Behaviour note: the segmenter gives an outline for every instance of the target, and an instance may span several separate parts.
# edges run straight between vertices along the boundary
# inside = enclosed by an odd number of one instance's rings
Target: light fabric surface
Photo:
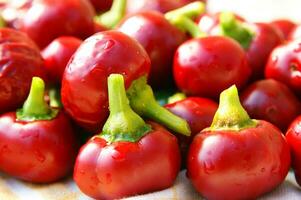
[[[74,183],[71,178],[61,181],[61,182],[48,185],[36,185],[19,181],[10,177],[6,175],[0,174],[0,200],[92,200],[90,198],[81,193]],[[189,181],[186,177],[185,172],[187,171],[182,171],[179,175],[173,187],[165,190],[144,195],[127,198],[122,200],[202,200],[203,198],[194,190]],[[259,200],[301,200],[301,189],[296,183],[292,172],[290,172],[283,183],[277,188],[272,192],[260,198]]]

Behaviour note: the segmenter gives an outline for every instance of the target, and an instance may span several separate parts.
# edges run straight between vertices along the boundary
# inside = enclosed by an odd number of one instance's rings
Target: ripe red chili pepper
[[[244,48],[247,56],[248,62],[252,70],[252,79],[258,79],[263,77],[264,69],[268,57],[271,52],[275,47],[283,42],[283,38],[281,33],[275,28],[271,25],[266,23],[245,23],[237,20],[234,14],[229,12],[225,12],[220,14],[220,24],[218,28],[221,30],[216,32],[220,35],[221,34],[232,38],[238,41]]]
[[[290,89],[285,85],[275,80],[271,79],[266,79],[259,81],[255,82],[242,91],[241,98],[242,104],[248,113],[252,118],[265,120],[272,123],[283,131],[286,131],[289,125],[301,112],[301,105],[298,99]]]
[[[143,46],[150,57],[151,61],[151,69],[149,77],[150,85],[157,88],[167,86],[173,81],[171,79],[172,75],[172,62],[174,53],[177,47],[182,43],[183,43],[186,37],[184,33],[168,21],[168,15],[171,13],[166,13],[166,17],[162,14],[158,12],[148,10],[146,11],[141,11],[128,16],[122,20],[118,26],[118,30],[130,36],[138,41]],[[204,11],[204,4],[197,2],[188,6],[172,11],[173,15],[178,14],[194,15],[198,15]],[[161,80],[165,80],[163,84]]]
[[[292,40],[274,49],[271,53],[265,68],[265,78],[272,78],[282,82],[288,86],[296,92],[296,93],[301,94],[301,79],[300,75],[301,65],[301,40],[300,39],[296,40]]]
[[[190,143],[191,143],[194,136],[205,128],[210,126],[212,122],[215,113],[218,107],[217,103],[209,99],[197,97],[189,97],[182,100],[177,101],[164,106],[173,113],[187,121],[191,129],[191,135],[189,136],[180,135],[178,134],[176,135],[179,141],[180,149],[182,157],[183,165],[186,165],[186,159]]]
[[[296,24],[290,20],[284,19],[277,19],[279,20],[275,20],[270,23],[279,30],[283,35],[285,39],[288,39],[290,33],[296,26]]]
[[[300,149],[301,143],[301,129],[300,131],[301,123],[300,125],[301,120],[301,116],[298,116],[291,124],[286,133],[286,138],[291,150],[292,162],[292,167],[294,171],[295,177],[298,184],[301,185],[301,147]]]
[[[44,100],[44,83],[42,79],[34,77],[32,81],[31,89],[29,95],[22,108],[17,111],[4,114],[0,116],[0,147],[1,151],[0,158],[0,170],[23,180],[39,183],[46,183],[55,181],[67,175],[71,172],[76,156],[78,145],[70,122],[64,112],[49,107]]]
[[[150,123],[146,124],[130,107],[127,99],[122,75],[109,75],[108,86],[110,110],[110,116],[103,128],[103,132],[89,140],[81,149],[76,161],[74,172],[74,179],[80,190],[89,196],[98,199],[115,199],[133,195],[146,193],[167,188],[172,185],[179,171],[180,165],[180,156],[179,149],[176,137],[159,125],[154,123]]]
[[[301,25],[298,25],[294,27],[291,31],[288,37],[288,40],[293,40],[297,39],[301,37]]]
[[[219,36],[210,36],[201,38],[198,37],[187,41],[180,45],[175,54],[173,67],[174,79],[179,89],[185,93],[191,95],[216,98],[219,94],[222,91],[233,84],[237,84],[240,89],[246,82],[251,74],[251,70],[248,65],[245,53],[241,46],[235,41],[230,38]],[[192,35],[202,35],[198,32],[200,31],[197,25],[182,17],[175,19],[185,30],[185,25]]]
[[[8,28],[0,28],[0,38],[1,42],[0,47],[0,52],[1,56],[0,63],[0,113],[13,110],[20,106],[25,99],[29,91],[30,87],[31,80],[33,76],[43,76],[43,61],[38,48],[30,38],[29,38],[23,33],[19,31]]]
[[[187,166],[188,176],[199,193],[207,199],[222,200],[233,200],[254,199],[272,190],[276,187],[285,179],[290,167],[290,156],[289,147],[284,137],[278,128],[265,121],[250,119],[247,113],[240,104],[237,89],[233,86],[221,93],[219,107],[214,117],[213,122],[209,128],[204,130],[194,138],[189,150]]]
[[[37,43],[40,48],[43,48],[48,45],[51,41],[60,36],[67,35],[78,37],[84,39],[94,33],[94,23],[93,18],[95,14],[93,7],[89,1],[85,0],[33,0],[27,8],[22,10],[23,12],[22,16],[19,19],[19,29],[25,32],[31,38]]]
[[[91,3],[97,12],[101,12],[109,10],[112,4],[112,0],[90,0]]]
[[[61,36],[63,37],[59,37],[54,40],[42,51],[42,55],[44,59],[44,64],[48,79],[48,81],[52,83],[56,83],[60,84],[62,79],[63,74],[66,66],[69,60],[74,53],[83,41],[75,37],[69,36]]]

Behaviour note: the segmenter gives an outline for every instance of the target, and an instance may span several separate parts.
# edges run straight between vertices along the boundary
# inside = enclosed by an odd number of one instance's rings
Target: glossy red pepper
[[[172,74],[172,62],[174,53],[176,49],[185,39],[185,34],[179,30],[165,19],[164,15],[158,12],[152,11],[142,11],[124,18],[118,26],[118,30],[130,36],[138,41],[143,46],[150,57],[151,61],[151,69],[149,77],[150,85],[157,88],[163,87],[173,80],[171,80]]]
[[[298,99],[294,94],[287,86],[282,83],[272,79],[266,79],[259,81],[255,82],[242,91],[241,98],[242,104],[248,113],[252,118],[265,120],[272,123],[283,131],[286,131],[289,125],[301,112],[301,105]]]
[[[90,0],[91,3],[97,12],[101,12],[109,10],[112,4],[112,0]]]
[[[272,78],[282,82],[288,86],[296,92],[296,93],[301,94],[301,73],[300,75],[301,69],[301,39],[297,40],[293,40],[286,43],[274,49],[270,55],[267,63],[265,69],[265,78]]]
[[[72,172],[72,168],[76,157],[78,145],[71,123],[64,112],[49,107],[44,100],[44,83],[40,78],[34,77],[33,79],[30,93],[22,108],[15,112],[10,112],[0,116],[0,147],[1,151],[0,158],[0,170],[10,175],[26,181],[38,183],[46,183],[56,181],[64,177]]]
[[[250,66],[252,70],[252,79],[259,79],[263,77],[265,64],[266,64],[268,57],[272,50],[278,45],[282,43],[284,39],[280,31],[269,24],[265,23],[246,23],[236,19],[234,13],[224,12],[220,14],[219,22],[220,21],[219,27],[216,28],[220,30],[212,31],[212,34],[224,35],[232,38],[238,41],[246,51],[247,59]]]
[[[209,99],[198,97],[188,97],[184,99],[173,103],[171,103],[164,106],[173,113],[187,121],[191,129],[191,135],[189,136],[180,135],[178,134],[176,135],[179,141],[182,158],[184,165],[186,164],[186,159],[190,143],[191,143],[194,136],[205,128],[210,126],[212,122],[215,113],[218,107],[217,103]]]
[[[180,153],[176,137],[159,125],[151,122],[146,123],[135,113],[131,110],[126,96],[123,79],[121,75],[111,75],[108,79],[108,86],[110,109],[110,116],[103,129],[102,133],[93,137],[82,147],[76,161],[74,172],[74,179],[80,190],[90,197],[98,199],[118,199],[123,197],[146,193],[167,188],[171,186],[175,180],[179,171],[180,165]]]
[[[23,33],[19,31],[8,28],[0,28],[0,38],[1,42],[0,47],[0,52],[1,56],[0,63],[0,113],[13,110],[22,105],[28,94],[30,87],[31,80],[33,76],[43,76],[43,61],[38,48],[30,38],[29,38]]]
[[[95,12],[92,6],[89,1],[85,0],[34,0],[26,9],[25,13],[23,15],[20,19],[20,30],[24,31],[30,37],[37,43],[40,48],[43,48],[48,45],[51,41],[60,36],[68,35],[78,37],[84,39],[94,33],[94,23],[93,19]]]
[[[296,25],[293,21],[286,19],[277,19],[279,20],[275,20],[270,23],[279,30],[280,30],[280,31],[283,35],[285,39],[289,39],[288,38],[291,32],[296,26]]]
[[[188,176],[196,190],[206,199],[217,200],[235,200],[254,199],[272,190],[282,183],[288,173],[290,166],[290,152],[288,144],[279,129],[266,121],[250,119],[247,113],[240,104],[237,89],[233,86],[221,93],[219,107],[214,117],[213,122],[210,127],[204,130],[194,138],[189,150],[187,166]]]
[[[175,54],[173,68],[174,78],[177,85],[180,90],[189,95],[202,96],[206,97],[217,98],[220,92],[235,83],[240,89],[247,81],[251,73],[251,69],[249,68],[244,50],[241,47],[237,42],[229,38],[220,36],[209,36],[211,37],[197,38],[189,40],[180,45]]]
[[[293,40],[297,39],[301,37],[301,25],[298,25],[294,27],[291,31],[288,37],[288,40]]]
[[[42,51],[42,55],[44,59],[44,64],[48,79],[49,82],[59,84],[61,83],[62,78],[65,68],[68,63],[69,60],[74,53],[83,41],[75,37],[69,36],[63,36],[58,38],[54,40]]]
[[[105,121],[108,115],[107,77],[112,73],[120,73],[124,75],[126,87],[129,87],[132,81],[142,76],[146,76],[149,72],[150,68],[150,60],[147,54],[141,45],[136,41],[123,33],[115,31],[104,31],[96,34],[85,40],[72,57],[66,68],[65,72],[63,76],[61,96],[62,96],[62,102],[67,113],[80,125],[86,129],[94,132],[100,129]]]
[[[291,124],[286,133],[286,138],[288,143],[290,147],[292,159],[292,167],[294,171],[295,177],[298,184],[301,185],[301,147],[300,149],[301,143],[301,128],[300,130],[301,124],[301,116],[298,116]]]

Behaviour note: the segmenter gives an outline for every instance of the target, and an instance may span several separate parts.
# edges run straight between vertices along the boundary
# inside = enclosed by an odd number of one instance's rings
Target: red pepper
[[[297,39],[301,37],[301,25],[298,25],[294,27],[291,31],[288,37],[288,40],[293,40]]]
[[[66,66],[67,65],[69,60],[74,53],[83,41],[75,37],[69,36],[61,36],[63,37],[59,37],[54,40],[42,51],[42,55],[44,59],[44,64],[46,72],[48,77],[48,81],[52,83],[59,84],[61,83],[63,74]]]
[[[147,52],[150,57],[151,61],[151,69],[149,77],[151,87],[165,87],[171,85],[172,81],[172,62],[174,53],[177,47],[186,40],[186,35],[180,30],[169,22],[168,16],[172,13],[172,15],[189,15],[189,17],[193,17],[197,16],[205,10],[204,4],[200,2],[196,2],[180,8],[169,12],[164,15],[158,12],[152,10],[142,11],[135,13],[124,18],[118,26],[118,30],[130,36],[140,42]],[[162,84],[162,78],[165,81]]]
[[[112,0],[90,0],[91,3],[97,12],[101,12],[109,10],[112,4]]]
[[[233,84],[237,84],[240,89],[247,81],[251,73],[251,70],[248,65],[245,52],[237,42],[227,37],[219,36],[200,37],[201,35],[199,28],[196,24],[183,17],[174,18],[174,23],[177,24],[184,29],[188,30],[194,38],[187,41],[178,47],[174,57],[173,71],[176,84],[180,90],[189,95],[217,98],[220,92]]]
[[[271,24],[279,30],[283,35],[285,39],[289,39],[288,38],[291,32],[297,25],[293,22],[291,20],[283,19],[278,19],[271,22]]]
[[[242,104],[246,110],[252,118],[265,120],[272,123],[283,131],[286,131],[289,125],[301,112],[301,105],[299,100],[289,88],[285,85],[275,80],[271,79],[266,79],[259,81],[255,82],[242,91],[241,98]]]
[[[299,115],[291,124],[286,133],[286,138],[291,150],[292,160],[292,167],[294,171],[295,176],[297,183],[301,186],[301,142],[301,132],[300,128],[301,124],[300,125],[301,119],[301,118]]]
[[[247,113],[242,107],[239,101],[238,93],[236,87],[233,86],[222,92],[220,98],[220,104],[210,127],[199,133],[194,139],[189,150],[187,166],[188,176],[193,185],[200,194],[207,199],[216,200],[233,200],[254,199],[266,193],[271,191],[283,182],[290,168],[290,156],[289,147],[284,137],[278,128],[265,121],[250,119]]]
[[[98,199],[118,199],[123,197],[146,193],[167,188],[172,185],[179,171],[180,163],[180,156],[179,149],[176,137],[159,125],[154,123],[150,123],[146,124],[137,114],[132,111],[128,103],[124,87],[123,76],[114,74],[109,76],[108,81],[108,86],[110,110],[110,115],[105,125],[101,134],[95,136],[86,143],[81,149],[76,161],[74,172],[74,179],[80,190],[90,197]]]
[[[245,23],[237,20],[234,14],[229,12],[225,12],[220,14],[220,19],[219,34],[230,37],[238,41],[244,48],[246,52],[248,61],[250,66],[252,70],[252,79],[258,79],[263,77],[264,67],[270,53],[275,47],[283,42],[283,38],[281,33],[275,28],[271,25],[266,23]]]
[[[30,1],[29,5],[26,5],[24,9],[20,8],[21,15],[17,21],[18,28],[26,33],[31,38],[37,43],[40,48],[43,48],[48,45],[51,41],[60,36],[67,35],[78,37],[84,39],[94,33],[94,23],[93,19],[95,14],[93,7],[89,1],[85,0],[40,0],[38,1]],[[16,12],[19,12],[18,8]]]
[[[301,79],[300,75],[301,67],[301,40],[292,40],[276,48],[272,51],[270,55],[267,63],[265,67],[265,78],[272,78],[282,82],[288,86],[297,93],[301,95]]]
[[[180,135],[178,134],[176,135],[179,141],[182,158],[184,165],[186,164],[186,159],[190,143],[192,142],[193,137],[205,128],[209,126],[212,122],[212,120],[217,109],[218,105],[217,103],[209,99],[198,97],[189,97],[182,100],[177,101],[164,106],[173,113],[187,121],[191,129],[191,135],[189,136]]]
[[[31,89],[29,95],[22,108],[17,111],[4,114],[0,116],[0,147],[1,151],[0,158],[0,170],[8,174],[26,181],[38,183],[46,183],[55,181],[68,175],[72,170],[76,156],[78,145],[71,123],[64,112],[49,107],[44,100],[44,83],[42,79],[34,77],[32,81]]]
[[[42,65],[43,65],[43,61],[38,48],[30,38],[29,38],[23,33],[19,31],[8,28],[0,28],[0,40],[2,41],[0,45],[0,52],[1,56],[0,63],[0,113],[13,110],[22,105],[28,94],[30,87],[31,80],[33,76],[44,76]]]

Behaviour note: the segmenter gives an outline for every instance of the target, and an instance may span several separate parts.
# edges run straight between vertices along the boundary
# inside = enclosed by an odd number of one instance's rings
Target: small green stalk
[[[0,16],[0,27],[5,27],[6,25],[6,23],[2,16]]]
[[[95,18],[95,21],[101,23],[99,24],[103,25],[109,29],[111,29],[115,27],[121,20],[125,15],[126,7],[126,0],[113,0],[113,3],[111,9],[108,11]]]
[[[49,89],[48,93],[50,101],[50,106],[54,108],[62,108],[63,106],[61,102],[61,98],[60,91],[58,88],[54,87],[53,87]]]
[[[169,20],[177,16],[185,16],[189,18],[194,19],[196,18],[205,12],[205,5],[203,2],[197,1],[195,2],[193,2],[182,7],[168,12],[165,14],[165,18]]]
[[[113,74],[109,76],[108,81],[109,106],[110,114],[103,128],[102,132],[100,136],[110,143],[120,141],[124,141],[135,142],[137,141],[151,130],[151,127],[144,122],[142,118],[133,111],[130,106],[127,98],[125,89],[123,76],[119,74]]]
[[[168,128],[178,133],[188,136],[190,135],[190,129],[188,123],[183,119],[173,114],[166,109],[160,106],[156,100],[155,100],[153,92],[151,88],[147,83],[147,78],[144,76],[132,82],[132,84],[127,91],[127,95],[130,101],[130,104],[134,111],[139,114],[139,115],[153,120],[164,125]]]
[[[174,103],[185,99],[186,97],[187,96],[183,93],[177,92],[179,93],[176,93],[168,98],[168,104]]]
[[[234,39],[239,42],[244,49],[248,49],[248,48],[251,43],[253,39],[254,35],[253,31],[243,23],[237,20],[234,14],[230,12],[222,12],[220,15],[219,19],[220,21],[220,34],[226,36],[230,37]]]
[[[44,82],[41,78],[37,77],[33,77],[32,81],[31,86],[30,92],[28,97],[24,103],[22,108],[17,110],[17,120],[31,122],[29,121],[44,120],[50,120],[56,117],[58,113],[58,109],[51,109],[44,99],[45,90],[45,86]]]
[[[205,130],[228,130],[239,131],[243,129],[248,128],[256,127],[258,123],[256,120],[250,119],[250,118],[247,112],[245,111],[240,102],[238,94],[238,91],[235,85],[223,91],[220,95],[220,101],[218,109],[214,116],[213,121],[210,127]]]

